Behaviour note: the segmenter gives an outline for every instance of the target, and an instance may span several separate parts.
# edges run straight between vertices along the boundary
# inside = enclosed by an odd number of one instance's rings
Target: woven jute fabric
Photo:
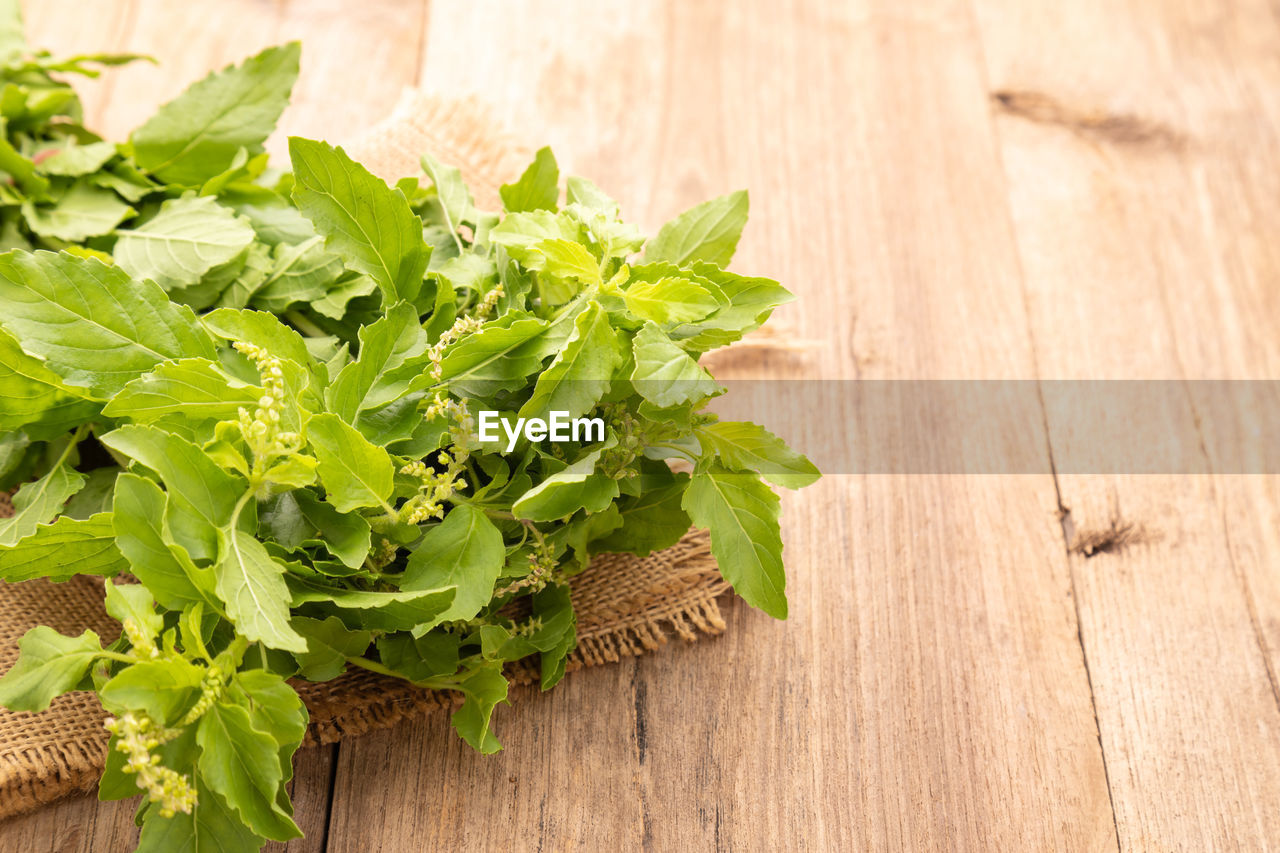
[[[572,596],[578,620],[578,645],[569,658],[567,669],[596,665],[658,649],[672,633],[689,642],[725,629],[716,600],[728,588],[717,571],[706,535],[693,531],[674,547],[643,559],[620,555],[597,555],[587,570],[571,580]],[[518,177],[530,154],[501,132],[481,105],[471,101],[446,100],[411,91],[407,92],[391,117],[348,146],[349,154],[389,180],[419,172],[418,158],[425,150],[462,170],[480,206],[495,209],[498,185]],[[104,713],[93,693],[73,693],[57,698],[47,712],[36,714],[0,711],[0,819],[94,786],[106,758],[107,735],[103,727]],[[455,695],[416,688],[404,682],[359,670],[326,683],[295,683],[312,716],[308,743],[328,743],[392,725],[416,715],[444,710],[458,701]],[[6,671],[18,657],[18,640],[33,626],[43,624],[72,635],[90,628],[108,642],[119,634],[119,626],[104,613],[102,580],[81,576],[60,584],[37,581],[0,585],[0,671]],[[520,662],[509,669],[513,681],[522,685],[537,679],[536,663]],[[0,493],[0,518],[13,513],[8,496]]]

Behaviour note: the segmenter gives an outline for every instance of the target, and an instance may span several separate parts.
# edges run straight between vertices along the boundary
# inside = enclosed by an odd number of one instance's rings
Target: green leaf
[[[303,367],[309,368],[313,375],[317,372],[315,361],[309,352],[301,335],[281,322],[277,317],[267,312],[245,309],[220,308],[205,315],[201,318],[205,326],[214,334],[227,340],[248,342],[267,350],[274,356],[290,360]]]
[[[153,643],[163,630],[163,617],[155,611],[155,598],[146,587],[135,584],[117,584],[109,582],[105,585],[105,609],[110,616],[122,624],[128,619],[132,622],[138,636],[145,637]]]
[[[655,325],[647,323],[635,336],[632,343],[635,366],[631,376],[632,385],[641,396],[658,406],[665,408],[702,399],[716,394],[721,390],[709,373]]]
[[[817,468],[806,458],[789,447],[779,438],[758,425],[748,422],[723,421],[706,424],[697,428],[696,433],[705,457],[718,456],[726,468],[741,471],[754,471],[776,485],[792,489],[802,488],[816,482],[821,475]]]
[[[619,494],[618,482],[594,471],[602,453],[612,445],[612,441],[586,454],[574,463],[548,478],[515,501],[513,511],[517,518],[535,521],[551,521],[565,517],[584,507],[589,513],[603,511]]]
[[[198,326],[190,309],[174,305],[159,287],[146,281],[132,281],[120,268],[68,254],[11,252],[0,256],[0,300],[6,307],[0,322],[20,343],[24,350],[45,359],[45,364],[69,385],[84,388],[97,397],[105,400],[160,361],[188,356],[214,357],[212,343]]]
[[[502,570],[505,560],[505,549],[502,534],[483,512],[464,503],[451,508],[442,523],[430,529],[410,555],[399,585],[402,590],[433,589],[452,586],[457,588],[451,607],[440,617],[444,621],[473,619],[491,599],[494,585]]]
[[[136,164],[168,184],[197,185],[225,171],[242,148],[251,153],[258,153],[286,105],[299,69],[300,45],[296,42],[264,50],[238,66],[231,66],[208,76],[168,103],[131,135],[130,142]]]
[[[38,525],[48,522],[60,511],[69,498],[85,484],[85,477],[66,464],[57,464],[39,480],[24,485],[13,495],[12,502],[14,513],[11,517],[0,519],[0,546],[12,546],[34,533]]]
[[[663,226],[656,237],[645,247],[645,261],[667,261],[682,267],[699,260],[726,267],[732,258],[748,216],[749,203],[747,191],[739,190],[697,205],[681,214]]]
[[[569,301],[585,286],[598,286],[602,282],[599,262],[584,245],[578,242],[561,239],[547,239],[536,243],[526,255],[528,268],[542,272],[537,281],[538,291],[544,303],[551,306],[561,305]]]
[[[543,263],[542,256],[534,247],[545,240],[561,239],[571,242],[579,242],[582,230],[579,223],[566,213],[554,213],[545,209],[518,213],[511,213],[504,217],[501,222],[490,231],[490,238],[494,244],[501,246],[516,260],[525,265]]]
[[[328,681],[345,672],[348,657],[362,656],[372,643],[372,633],[367,630],[349,630],[337,616],[329,616],[322,620],[298,616],[291,620],[292,627],[307,640],[308,650],[304,653],[296,655],[302,677],[312,681]]]
[[[324,248],[323,238],[316,236],[298,245],[280,244],[273,249],[273,264],[267,276],[253,297],[254,304],[267,310],[279,312],[296,303],[310,303],[327,295],[331,286],[344,272],[342,259]]]
[[[280,748],[283,780],[287,781],[293,775],[289,758],[305,737],[309,715],[299,695],[281,676],[269,671],[259,669],[239,672],[236,677],[236,684],[244,693],[243,700],[240,704],[248,710],[251,722],[255,729],[271,735]]]
[[[200,721],[196,736],[200,751],[198,765],[201,778],[235,810],[252,831],[267,838],[283,841],[303,835],[292,820],[276,803],[277,791],[283,781],[275,739],[254,727],[247,710],[239,705],[216,702]]]
[[[680,326],[670,332],[673,339],[678,338],[686,349],[704,351],[736,341],[744,334],[760,326],[769,316],[773,309],[794,299],[792,294],[773,280],[759,277],[746,277],[727,272],[707,263],[695,263],[693,273],[717,286],[730,305],[697,322]]]
[[[0,409],[0,432],[22,429],[33,439],[51,438],[64,433],[93,417],[100,406],[65,390],[60,377],[46,366],[43,361],[24,352],[12,336],[0,328],[0,397],[5,403]]]
[[[50,184],[48,179],[37,173],[33,161],[20,153],[7,138],[7,122],[0,121],[0,128],[6,132],[0,134],[0,172],[4,172],[11,176],[16,184],[29,196],[41,197],[47,194]],[[17,87],[11,85],[6,91],[18,92]]]
[[[211,559],[218,553],[218,531],[230,521],[235,504],[246,489],[242,480],[218,467],[203,450],[185,439],[152,426],[126,425],[100,437],[103,444],[159,474],[168,489],[168,520],[175,538],[196,560]]]
[[[209,272],[239,257],[255,239],[255,233],[248,221],[210,197],[177,198],[166,201],[155,216],[139,227],[121,232],[114,249],[115,261],[134,278],[152,280],[168,291],[198,284]]]
[[[102,410],[107,417],[128,418],[138,423],[152,423],[162,418],[177,415],[193,423],[209,420],[234,420],[241,407],[252,411],[264,393],[261,387],[245,383],[228,375],[218,363],[206,358],[190,358],[161,363],[149,372],[129,383]]]
[[[292,603],[295,608],[314,603],[329,608],[335,608],[341,613],[351,613],[360,624],[367,628],[380,631],[412,630],[415,636],[420,636],[441,620],[453,601],[454,591],[453,587],[424,590],[378,592],[345,588],[290,575],[289,582],[292,593]]]
[[[711,531],[711,545],[721,573],[739,595],[750,604],[779,619],[786,619],[785,575],[782,560],[782,544],[778,520],[779,500],[758,475],[733,472],[713,462],[705,471],[695,472],[682,504],[696,526]]]
[[[620,212],[618,203],[597,186],[594,182],[586,178],[578,176],[571,176],[567,179],[566,194],[566,199],[569,204],[578,204],[590,210],[601,213],[610,218],[617,218]]]
[[[461,708],[452,715],[452,723],[458,734],[475,749],[484,754],[491,754],[501,750],[501,745],[489,729],[493,711],[497,704],[507,701],[508,684],[499,662],[482,666],[473,670],[456,684],[456,688],[464,693],[465,700]]]
[[[227,614],[235,624],[238,632],[253,641],[285,651],[302,652],[306,650],[306,641],[289,626],[289,609],[290,593],[284,579],[285,566],[274,559],[254,536],[241,530],[230,531],[223,529],[219,531],[220,555],[215,570],[217,595],[226,603]]]
[[[360,356],[340,372],[326,392],[326,401],[331,411],[346,422],[354,424],[360,412],[387,404],[405,393],[414,375],[421,373],[421,367],[411,362],[401,376],[389,374],[425,352],[428,343],[415,309],[405,302],[390,309],[384,317],[360,329]]]
[[[99,172],[117,152],[116,144],[108,141],[77,143],[73,136],[53,144],[50,150],[55,152],[44,158],[36,165],[36,170],[44,174],[71,177],[77,177]]]
[[[376,281],[388,307],[402,300],[411,302],[420,290],[429,255],[422,233],[422,223],[410,208],[404,196],[348,157],[344,151],[321,142],[291,136],[289,146],[295,174],[294,198],[299,208],[326,239],[326,248],[340,255],[350,268],[368,275]]]
[[[198,798],[190,814],[180,812],[169,818],[162,817],[157,808],[152,807],[147,810],[136,853],[237,853],[260,850],[265,840],[251,831],[214,791],[197,777],[194,781]]]
[[[432,181],[437,191],[437,198],[445,218],[447,229],[455,236],[461,224],[475,220],[475,213],[472,198],[458,168],[441,165],[429,152],[421,156],[421,165],[428,178]]]
[[[536,153],[534,161],[524,172],[519,180],[513,184],[504,184],[498,189],[506,212],[517,212],[542,209],[553,211],[557,209],[559,193],[559,171],[554,155],[549,147],[543,147]]]
[[[340,320],[347,314],[349,303],[353,300],[373,293],[379,288],[374,279],[366,275],[355,275],[349,273],[333,283],[324,296],[312,302],[311,307],[320,314],[331,319]]]
[[[565,672],[568,654],[576,647],[576,615],[573,608],[569,585],[565,583],[551,583],[532,596],[534,617],[541,623],[541,627],[528,639],[540,652],[540,686],[543,691],[548,690],[561,680]]]
[[[453,675],[458,671],[461,640],[459,635],[440,632],[431,632],[416,638],[405,633],[385,635],[377,639],[377,647],[380,660],[386,666],[411,681],[424,681],[436,676]]]
[[[341,513],[328,503],[319,500],[309,491],[300,491],[293,495],[301,514],[318,532],[328,550],[348,567],[355,568],[362,566],[371,549],[371,532],[369,522],[356,513]]]
[[[92,469],[86,476],[86,485],[71,498],[64,507],[62,515],[77,519],[86,519],[96,514],[110,511],[116,479],[120,473],[120,469],[113,466]]]
[[[200,696],[204,669],[180,658],[171,658],[140,662],[127,667],[101,687],[98,693],[105,709],[118,715],[131,711],[142,711],[165,726],[175,724]]]
[[[685,323],[702,319],[720,307],[718,300],[707,290],[689,278],[675,277],[666,277],[653,281],[633,281],[622,294],[628,309],[636,316],[660,325]]]
[[[94,660],[103,653],[98,634],[87,630],[77,637],[64,636],[46,626],[37,626],[26,633],[19,643],[19,657],[17,662],[0,680],[0,704],[12,711],[40,712],[46,709],[54,698],[76,688],[88,671]]]
[[[318,473],[327,493],[326,500],[342,513],[362,507],[385,507],[390,511],[388,502],[393,488],[394,468],[389,456],[384,448],[372,444],[355,429],[335,415],[327,413],[312,418],[307,425],[307,437],[319,462]]]
[[[531,374],[536,373],[541,364],[541,357],[534,347],[529,345],[547,329],[547,322],[522,312],[511,312],[486,324],[474,333],[467,335],[445,350],[441,363],[441,382],[447,382],[452,391],[459,396],[489,397],[501,391],[519,390],[527,385]]]
[[[643,484],[644,488],[639,496],[622,498],[617,504],[620,517],[619,527],[590,543],[593,551],[626,552],[642,556],[674,546],[690,528],[692,521],[682,507],[682,501],[688,482],[688,475],[673,476],[668,472],[666,485]]]
[[[570,418],[580,416],[594,407],[612,382],[614,371],[626,360],[619,334],[610,325],[607,313],[593,300],[575,320],[574,329],[564,347],[538,379],[532,395],[519,412],[521,417],[545,417],[552,411],[566,411]]]
[[[41,236],[74,243],[82,243],[90,238],[108,234],[127,217],[134,215],[135,211],[110,190],[100,189],[85,183],[76,183],[53,205],[38,205],[28,202],[23,205],[23,215],[32,231]]]
[[[152,481],[134,474],[122,474],[117,480],[114,496],[112,521],[114,526],[115,545],[128,561],[130,570],[167,610],[180,610],[189,603],[202,601],[217,604],[211,569],[197,568],[183,548],[173,542],[165,527],[166,499],[164,492]]]
[[[111,577],[129,568],[116,545],[111,513],[100,513],[85,519],[76,519],[64,516],[48,525],[42,525],[16,545],[0,548],[0,578],[10,583],[40,578],[45,578],[57,582],[65,581],[76,575]]]

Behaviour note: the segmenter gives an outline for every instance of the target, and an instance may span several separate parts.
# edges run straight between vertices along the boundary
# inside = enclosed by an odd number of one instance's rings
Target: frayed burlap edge
[[[620,555],[601,555],[571,583],[578,620],[578,645],[567,660],[570,671],[656,650],[673,634],[688,642],[725,630],[716,599],[730,588],[718,574],[706,534],[691,530],[675,547],[643,559]],[[425,151],[462,170],[479,207],[497,208],[499,185],[517,178],[532,154],[512,141],[479,101],[440,98],[406,90],[392,115],[348,147],[351,155],[388,180],[419,173],[418,157]],[[0,711],[0,818],[12,816],[93,787],[105,762],[107,738],[101,724],[104,714],[92,693],[75,693],[60,697],[41,715]],[[414,717],[452,707],[458,701],[454,694],[419,689],[397,680],[357,671],[325,683],[296,683],[312,716],[307,743],[326,743],[399,724]],[[113,639],[119,627],[103,613],[101,582],[93,578],[76,578],[60,585],[37,581],[14,585],[0,583],[0,668],[7,670],[17,656],[17,640],[34,624],[47,624],[67,634],[93,629],[105,639]],[[538,678],[536,662],[524,661],[511,667],[509,674],[516,685],[532,685]],[[0,493],[0,518],[13,512],[8,496]]]

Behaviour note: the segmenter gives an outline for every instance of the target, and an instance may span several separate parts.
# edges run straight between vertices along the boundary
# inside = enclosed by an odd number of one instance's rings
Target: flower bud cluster
[[[530,569],[528,574],[495,591],[494,598],[518,593],[527,590],[533,593],[539,592],[554,580],[554,573],[557,563],[550,553],[541,549],[537,552],[529,554]]]
[[[104,724],[107,730],[117,738],[115,748],[127,757],[122,772],[136,776],[137,785],[148,794],[150,802],[159,804],[161,817],[172,817],[178,812],[190,814],[197,801],[197,793],[186,776],[161,765],[161,756],[151,752],[179,735],[178,729],[169,729],[159,725],[146,714],[129,712],[118,719],[109,717]]]
[[[216,663],[210,665],[202,681],[201,688],[201,696],[179,723],[180,728],[191,725],[200,719],[221,696],[226,684],[226,676]]]
[[[284,431],[280,428],[286,397],[284,377],[280,359],[272,355],[263,348],[247,342],[236,341],[232,346],[252,361],[259,372],[264,393],[252,415],[243,406],[239,411],[239,426],[246,442],[252,451],[256,461],[261,462],[272,458],[297,452],[301,446],[301,439],[297,433]]]
[[[625,408],[617,407],[608,409],[608,424],[618,439],[617,445],[605,451],[602,455],[600,462],[601,471],[613,479],[620,479],[637,476],[637,472],[628,466],[643,452],[644,446],[641,423]]]
[[[379,570],[391,564],[396,558],[400,547],[394,542],[389,539],[383,538],[378,541],[368,559],[374,568]]]
[[[160,653],[152,639],[144,633],[133,619],[127,618],[122,623],[123,632],[131,647],[132,656],[140,660],[146,660],[158,658]]]
[[[444,471],[434,471],[421,461],[411,462],[400,469],[400,473],[418,478],[420,482],[418,494],[406,501],[400,510],[401,519],[408,524],[420,524],[432,518],[444,518],[443,503],[457,492],[467,489],[467,482],[461,478],[462,465],[465,460],[465,452],[451,454],[447,451],[439,451],[437,462],[444,467]]]
[[[438,392],[424,413],[424,419],[433,420],[443,415],[447,415],[451,422],[449,429],[450,435],[450,443],[455,446],[456,451],[468,452],[476,443],[476,426],[475,417],[470,413],[466,400],[456,401]]]
[[[478,330],[495,308],[499,299],[504,295],[503,285],[499,283],[485,295],[469,315],[459,316],[451,327],[443,333],[436,343],[428,351],[430,366],[429,371],[434,381],[439,381],[442,375],[442,361],[445,349],[464,335]]]

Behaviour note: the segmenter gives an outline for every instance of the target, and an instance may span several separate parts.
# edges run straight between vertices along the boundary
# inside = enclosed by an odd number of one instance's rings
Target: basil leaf
[[[749,204],[747,191],[741,190],[696,205],[664,225],[654,239],[645,248],[645,261],[666,261],[682,267],[699,260],[725,267],[732,258],[748,216]]]
[[[0,324],[21,343],[22,349],[45,359],[45,364],[69,385],[84,388],[94,397],[106,400],[132,380],[164,360],[189,356],[214,357],[211,341],[198,326],[190,309],[174,305],[159,287],[149,282],[131,280],[122,270],[95,259],[43,252],[10,252],[0,256],[0,299],[6,307]]]
[[[338,512],[347,512],[362,507],[388,506],[393,486],[394,471],[391,460],[385,449],[370,443],[354,428],[345,423],[335,415],[323,414],[312,418],[307,427],[307,436],[316,454],[320,479],[327,492],[326,499]]]
[[[200,448],[183,438],[153,426],[126,425],[100,437],[103,444],[159,474],[168,489],[168,520],[175,538],[196,560],[213,559],[218,552],[218,532],[230,519],[234,508],[244,489],[236,477],[223,470]]]
[[[121,232],[114,250],[115,261],[133,277],[150,279],[168,291],[196,285],[215,268],[229,263],[241,255],[256,238],[250,223],[211,197],[184,197],[165,201],[156,215],[139,227]]]
[[[442,523],[429,530],[411,554],[399,584],[402,590],[432,589],[451,586],[457,588],[451,607],[440,616],[443,621],[472,619],[489,601],[505,560],[505,549],[502,535],[496,526],[479,510],[465,504],[459,504],[450,510]]]
[[[260,642],[269,647],[294,652],[306,652],[306,641],[289,626],[290,592],[284,580],[285,567],[273,558],[256,538],[241,530],[230,531],[222,529],[218,530],[220,547],[219,559],[215,566],[217,595],[226,603],[227,614],[235,624],[237,631],[250,640]]]
[[[429,253],[422,236],[422,223],[413,213],[400,189],[393,189],[348,157],[344,151],[321,142],[291,136],[289,147],[295,175],[294,199],[301,211],[326,239],[326,248],[340,255],[350,267],[371,277],[382,291],[384,303],[390,306],[402,300],[413,301],[421,288]]]
[[[812,484],[820,478],[820,472],[808,459],[790,448],[779,438],[756,424],[747,422],[714,422],[698,427],[696,433],[703,449],[704,457],[718,456],[727,468],[742,471],[754,471],[776,485],[792,489],[798,489]]]
[[[77,637],[64,636],[46,626],[37,626],[26,633],[19,643],[19,657],[16,663],[0,680],[0,705],[14,711],[44,711],[55,697],[72,690],[81,682],[94,660],[103,653],[98,634],[87,630]]]
[[[258,153],[286,105],[299,69],[300,45],[295,42],[265,50],[238,66],[229,66],[202,79],[166,105],[130,135],[130,148],[138,166],[167,183],[196,186],[225,171],[241,150]]]
[[[565,411],[570,418],[580,416],[594,407],[611,383],[614,371],[625,359],[620,334],[610,326],[607,313],[593,300],[575,320],[573,331],[562,350],[538,378],[532,395],[519,412],[521,417],[547,417],[551,411]]]
[[[239,705],[217,701],[201,719],[196,736],[200,749],[198,765],[201,778],[237,812],[247,827],[254,833],[273,840],[285,841],[302,835],[295,822],[276,805],[277,790],[283,781],[275,739],[254,727],[247,710]]]
[[[779,619],[785,619],[787,615],[781,539],[778,521],[780,500],[756,474],[732,472],[715,462],[702,471],[696,471],[685,494],[682,505],[697,527],[711,530],[711,547],[722,574],[738,594],[750,604]]]
[[[76,519],[64,516],[48,525],[42,525],[15,545],[0,548],[0,579],[9,582],[18,582],[43,577],[53,581],[65,581],[76,575],[111,577],[129,568],[116,545],[111,513],[99,513],[87,519]]]
[[[549,147],[542,147],[536,154],[534,160],[515,184],[504,184],[499,189],[504,209],[509,212],[517,212],[542,209],[556,211],[559,194],[559,170],[553,153]]]

